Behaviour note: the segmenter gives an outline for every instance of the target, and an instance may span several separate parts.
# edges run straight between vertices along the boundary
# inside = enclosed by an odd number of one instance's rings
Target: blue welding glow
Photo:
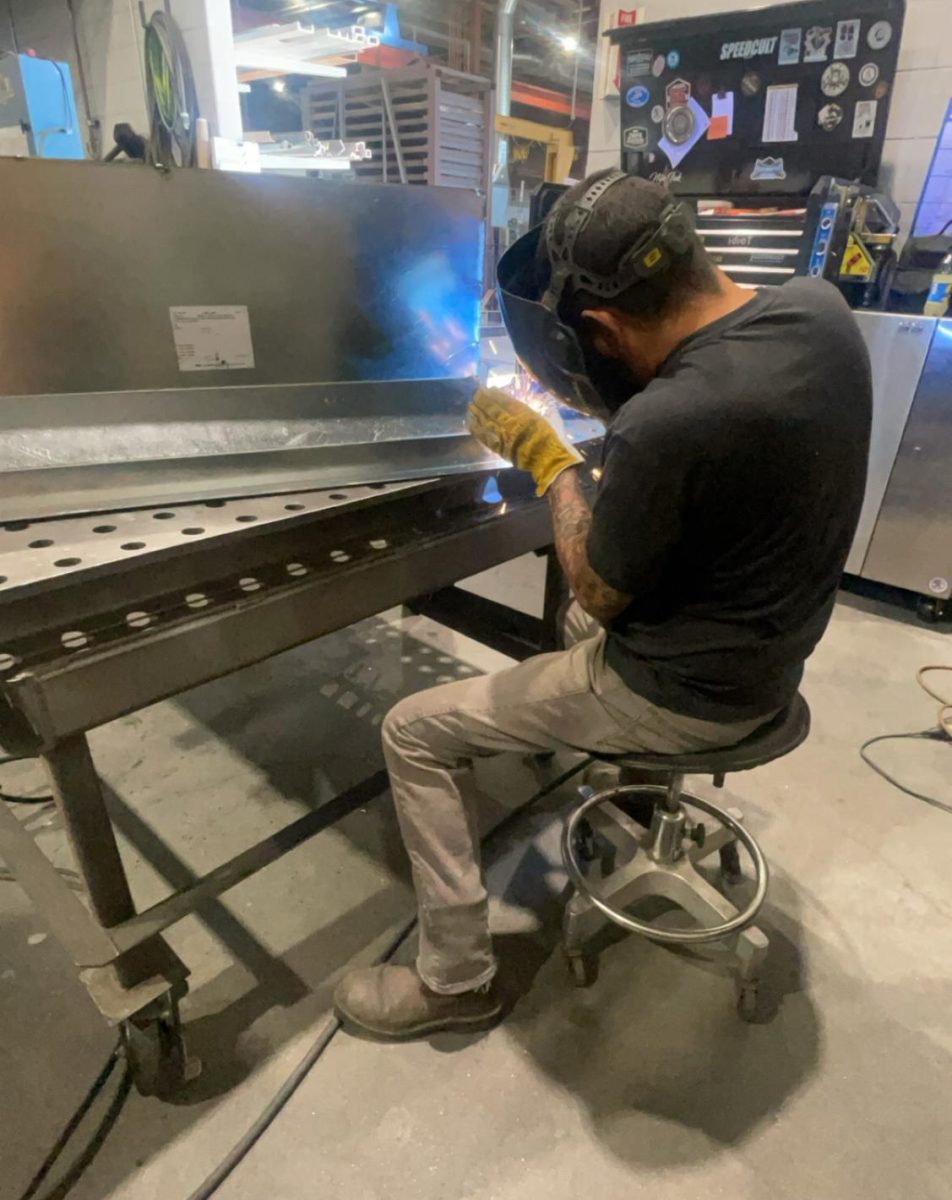
[[[496,504],[502,501],[502,496],[498,486],[496,475],[490,475],[486,482],[481,497],[481,501],[488,504]]]
[[[360,312],[361,335],[348,341],[356,378],[384,380],[470,377],[478,372],[479,332],[484,236],[483,223],[474,215],[451,208],[445,193],[427,196],[424,189],[393,189],[394,197],[379,228],[369,225],[361,230],[352,279]]]

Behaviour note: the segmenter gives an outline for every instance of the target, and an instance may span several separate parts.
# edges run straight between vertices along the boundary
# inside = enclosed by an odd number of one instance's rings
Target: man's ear
[[[612,309],[589,309],[583,311],[582,318],[586,325],[588,335],[596,351],[605,357],[614,359],[621,358],[623,351],[624,337],[621,316]]]

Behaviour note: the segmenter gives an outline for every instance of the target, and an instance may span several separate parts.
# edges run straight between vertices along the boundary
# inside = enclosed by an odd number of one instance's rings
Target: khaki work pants
[[[402,700],[390,712],[382,725],[383,746],[401,831],[411,862],[419,908],[420,938],[417,968],[424,983],[436,993],[456,994],[488,984],[497,970],[489,931],[487,894],[481,872],[476,793],[471,776],[473,759],[506,753],[585,752],[686,752],[732,745],[756,730],[767,718],[724,725],[677,715],[635,695],[605,663],[606,632],[573,604],[565,621],[566,650],[541,655],[497,673],[439,686]]]

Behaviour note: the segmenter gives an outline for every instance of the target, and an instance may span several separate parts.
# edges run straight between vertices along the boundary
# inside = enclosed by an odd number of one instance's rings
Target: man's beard
[[[609,413],[614,414],[632,397],[643,390],[643,386],[622,360],[609,358],[597,352],[589,345],[583,346],[588,377]]]

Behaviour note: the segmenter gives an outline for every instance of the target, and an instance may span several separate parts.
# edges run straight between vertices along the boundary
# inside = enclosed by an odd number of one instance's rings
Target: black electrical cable
[[[31,1200],[35,1195],[57,1162],[83,1120],[104,1088],[123,1055],[121,1040],[116,1044],[99,1073],[25,1190],[18,1200]],[[60,1200],[79,1177],[92,1160],[118,1116],[129,1090],[130,1081],[129,1072],[125,1071],[119,1088],[104,1118],[89,1144],[64,1177],[47,1195],[43,1200]]]
[[[334,1015],[328,1021],[307,1053],[261,1113],[221,1162],[190,1196],[188,1200],[208,1200],[236,1168],[271,1125],[325,1051],[342,1026],[339,1019]],[[377,961],[377,965],[387,962],[397,951],[417,924],[415,918],[405,925]]]
[[[868,739],[860,748],[859,752],[862,759],[874,772],[905,794],[952,815],[952,806],[927,794],[921,793],[905,785],[872,760],[867,751],[874,745],[888,741],[905,740],[923,740],[943,742],[952,746],[952,707],[946,698],[925,683],[925,676],[931,672],[952,672],[952,665],[930,665],[920,668],[915,680],[927,694],[941,704],[937,727],[922,731],[881,735]]]
[[[189,1196],[187,1200],[209,1200],[223,1183],[240,1164],[252,1148],[271,1125],[320,1058],[341,1028],[340,1020],[335,1016],[327,1022],[308,1052],[262,1112],[225,1158]],[[566,783],[588,765],[587,759],[574,766],[538,791],[526,804],[508,816],[490,835],[489,842],[494,841],[531,807]],[[380,965],[390,960],[414,929],[418,921],[414,917],[401,930],[375,962]]]
[[[930,740],[952,744],[952,739],[940,728],[910,733],[889,734],[871,738],[860,747],[860,754],[863,760],[874,772],[905,794],[952,815],[952,806],[931,796],[917,791],[905,785],[872,760],[867,752],[869,748],[878,743],[899,740]]]
[[[0,801],[24,805],[44,805],[53,802],[52,794],[38,797],[31,797],[9,794],[0,789]],[[21,756],[11,755],[0,757],[0,766],[29,758],[34,756]]]

